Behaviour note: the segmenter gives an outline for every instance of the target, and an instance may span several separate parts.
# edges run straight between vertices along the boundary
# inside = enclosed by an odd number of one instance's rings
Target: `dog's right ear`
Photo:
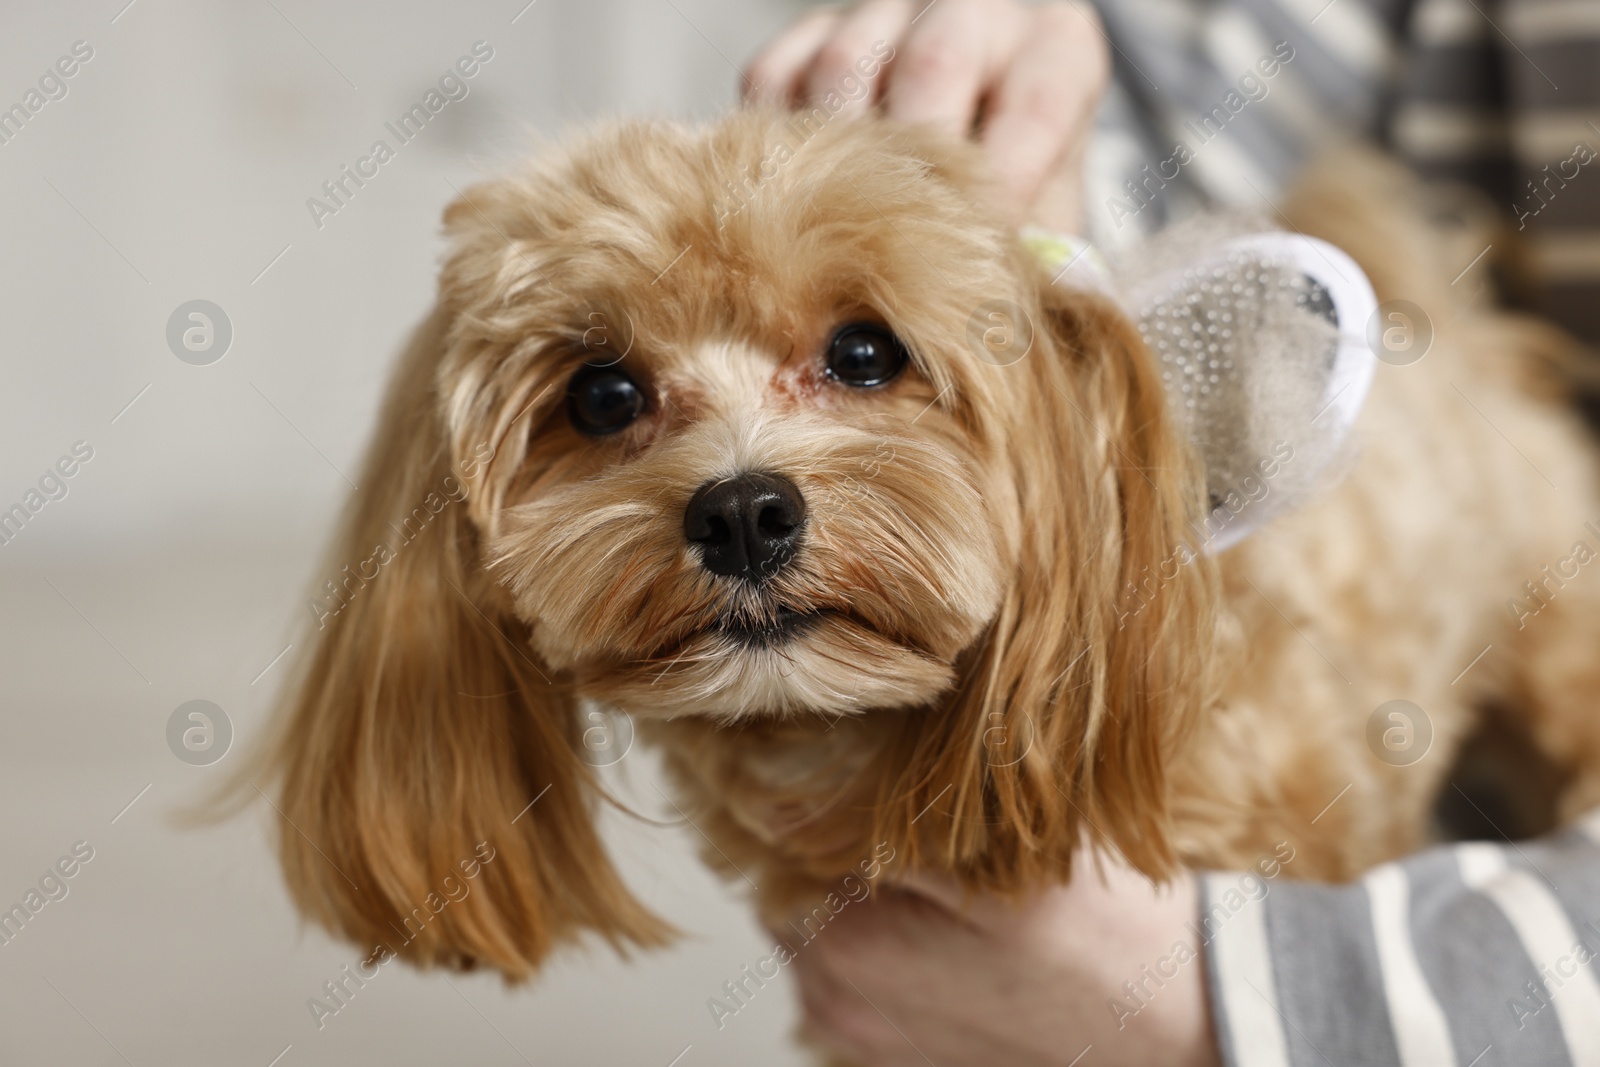
[[[536,660],[524,626],[482,566],[466,497],[482,479],[485,455],[453,459],[444,434],[436,382],[446,323],[437,311],[415,337],[385,402],[381,423],[327,571],[331,579],[311,608],[317,619],[312,648],[291,685],[268,760],[281,783],[279,850],[288,886],[302,912],[364,947],[391,952],[424,966],[495,967],[511,980],[525,978],[554,946],[588,929],[620,949],[664,943],[671,931],[631,896],[609,861],[593,822],[596,789],[591,768],[574,754],[574,699],[566,684]]]

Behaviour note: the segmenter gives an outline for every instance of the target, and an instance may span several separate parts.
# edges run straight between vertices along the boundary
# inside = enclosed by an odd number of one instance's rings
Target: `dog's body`
[[[1341,485],[1222,556],[1220,694],[1171,764],[1174,846],[1185,864],[1204,869],[1249,869],[1287,840],[1297,856],[1285,873],[1303,879],[1342,880],[1427,843],[1434,806],[1458,748],[1488,710],[1512,717],[1560,776],[1562,821],[1600,802],[1600,577],[1577,567],[1576,541],[1600,547],[1587,525],[1600,515],[1599,476],[1587,430],[1551,394],[1544,365],[1530,360],[1528,327],[1479,315],[1456,327],[1420,364],[1382,369],[1359,423],[1358,460]],[[833,723],[787,723],[760,730],[732,731],[692,720],[666,724],[660,735],[671,766],[718,846],[704,850],[707,863],[766,874],[773,889],[768,918],[774,924],[810,905],[874,845],[857,814],[871,803],[871,789],[855,778],[889,731],[883,719],[870,716]],[[1408,731],[1393,763],[1374,758],[1373,712],[1397,697],[1422,708],[1427,722],[1382,721],[1382,731]],[[831,855],[835,862],[812,867],[792,851],[796,836]],[[1513,787],[1543,794],[1548,784],[1518,780]]]
[[[757,883],[765,916],[778,923],[888,845],[898,865],[947,869],[973,888],[1010,892],[1066,876],[1084,834],[1116,846],[1143,869],[1245,866],[1293,841],[1292,877],[1342,879],[1421,843],[1450,759],[1486,703],[1515,707],[1534,742],[1571,773],[1567,811],[1600,801],[1600,576],[1546,578],[1600,516],[1600,470],[1537,353],[1561,348],[1554,335],[1451,299],[1450,271],[1391,189],[1363,198],[1332,177],[1286,208],[1296,225],[1347,247],[1371,272],[1380,298],[1404,297],[1433,310],[1439,338],[1420,364],[1378,368],[1348,478],[1219,558],[1181,552],[1205,497],[1194,451],[1167,412],[1153,358],[1123,314],[1101,297],[1055,286],[983,206],[976,156],[922,135],[863,122],[824,128],[766,172],[786,119],[743,114],[704,134],[642,125],[604,135],[541,173],[472,190],[447,216],[458,243],[441,282],[441,303],[398,376],[335,565],[364,557],[441,479],[460,474],[468,492],[329,623],[273,757],[285,776],[283,855],[292,889],[307,912],[361,942],[391,943],[432,883],[483,838],[497,847],[482,889],[394,948],[423,963],[485,963],[520,978],[557,942],[589,928],[618,943],[658,944],[666,930],[617,881],[590,824],[591,773],[574,754],[581,697],[626,709],[664,753],[683,811],[709,837],[708,861]],[[693,526],[703,492],[754,471],[777,475],[804,499],[773,568],[732,574]],[[1037,350],[1010,367],[983,363],[965,346],[969,313],[991,296],[1016,301],[1040,325]],[[1426,759],[1391,767],[1369,749],[1369,716],[1396,697],[1424,708],[1434,736]],[[912,360],[884,381],[847,389],[833,364],[845,322],[871,324],[867,358],[888,359],[891,330]],[[715,201],[752,166],[763,168],[733,214]],[[1155,567],[1164,577],[1133,612],[1125,595]]]
[[[1546,781],[1509,780],[1520,829],[1575,817],[1600,802],[1600,588],[1580,565],[1595,549],[1600,479],[1591,435],[1563,392],[1580,351],[1551,327],[1501,314],[1456,293],[1464,264],[1483,247],[1471,237],[1448,245],[1423,225],[1428,191],[1397,171],[1361,159],[1308,177],[1285,209],[1296,225],[1325,236],[1361,260],[1382,301],[1407,300],[1432,311],[1437,340],[1421,362],[1380,368],[1356,431],[1353,467],[1343,482],[1220,558],[1228,666],[1219,700],[1173,767],[1177,849],[1193,866],[1248,866],[1278,840],[1295,842],[1299,879],[1343,880],[1428,842],[1435,800],[1476,804],[1447,780],[1462,742],[1491,715],[1499,735],[1524,742],[1546,762]],[[1415,723],[1374,714],[1394,698],[1412,701],[1426,718]],[[1382,759],[1388,730],[1413,750]]]

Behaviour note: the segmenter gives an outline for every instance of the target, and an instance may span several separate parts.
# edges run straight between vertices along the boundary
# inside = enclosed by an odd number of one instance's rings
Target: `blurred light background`
[[[432,298],[442,208],[458,187],[527,153],[536,140],[614,113],[708,117],[733,102],[738,65],[795,12],[777,0],[565,0],[315,4],[304,0],[79,0],[0,6],[0,109],[20,103],[79,41],[93,52],[0,147],[0,511],[20,503],[79,441],[93,458],[45,487],[53,495],[0,550],[0,911],[20,902],[78,841],[94,854],[0,951],[0,1062],[152,1067],[406,1064],[795,1065],[793,991],[782,978],[718,1031],[705,1000],[769,948],[743,903],[698,864],[695,831],[614,823],[612,845],[634,888],[690,935],[677,948],[622,964],[601,948],[565,954],[531,987],[508,991],[489,975],[450,978],[387,967],[320,1028],[306,1003],[362,953],[297,923],[269,850],[265,803],[220,828],[181,830],[172,815],[211,787],[257,736],[308,617],[306,598],[331,522],[352,488],[387,368]],[[319,229],[305,202],[359,157],[478,40],[494,50],[469,87]],[[174,708],[199,698],[223,708],[236,734],[222,763],[191,767],[169,751],[165,728]],[[169,316],[191,299],[220,306],[233,330],[224,358],[201,367],[178,360],[166,341]],[[644,811],[660,814],[649,756],[635,752],[618,767]]]

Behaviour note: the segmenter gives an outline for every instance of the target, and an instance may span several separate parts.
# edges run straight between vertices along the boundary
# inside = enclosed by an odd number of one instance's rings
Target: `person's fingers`
[[[1014,4],[992,5],[976,0],[936,0],[915,17],[903,43],[899,46],[886,94],[886,114],[904,122],[931,124],[961,138],[970,131],[982,94],[1018,44],[1025,22],[1024,12]]]
[[[803,90],[805,76],[814,58],[843,16],[836,7],[819,7],[811,10],[766,45],[746,66],[741,94],[746,101],[785,105],[794,102]]]
[[[1035,10],[1032,30],[993,91],[981,138],[997,175],[1010,191],[1018,208],[1025,211],[1048,192],[1056,199],[1079,180],[1083,154],[1110,68],[1106,46],[1092,19],[1093,13],[1071,4],[1052,4]],[[1060,214],[1060,204],[1047,204],[1049,214]]]
[[[839,114],[865,113],[881,94],[884,79],[880,77],[885,62],[895,54],[895,44],[904,33],[913,13],[911,0],[869,0],[843,16],[826,42],[821,45],[804,77],[804,98],[814,103],[823,101],[829,93],[837,93],[844,102]]]

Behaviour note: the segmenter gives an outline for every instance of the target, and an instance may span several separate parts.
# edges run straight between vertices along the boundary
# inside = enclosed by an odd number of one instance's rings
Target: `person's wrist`
[[[1160,1061],[1175,1067],[1217,1067],[1220,1061],[1210,1014],[1203,943],[1192,934],[1193,922],[1199,912],[1199,878],[1185,870],[1167,886],[1154,889],[1154,914],[1148,928],[1150,934],[1138,977],[1152,974],[1163,984],[1145,983],[1151,992],[1136,1016],[1126,1020],[1126,1030],[1141,1022],[1148,1026],[1150,1047],[1159,1053]]]
[[[1101,1063],[1139,1065],[1156,1062],[1175,1067],[1217,1067],[1220,1061],[1210,1016],[1202,945],[1189,928],[1199,909],[1198,879],[1190,872],[1181,872],[1166,886],[1156,886],[1138,872],[1121,866],[1108,871],[1106,887],[1093,893],[1090,901],[1070,902],[1059,926],[1056,950],[1087,961],[1092,976],[1087,985],[1099,995],[1088,1016],[1099,1038],[1094,1043]],[[1079,877],[1097,877],[1088,864]],[[1083,904],[1098,904],[1085,915]]]

